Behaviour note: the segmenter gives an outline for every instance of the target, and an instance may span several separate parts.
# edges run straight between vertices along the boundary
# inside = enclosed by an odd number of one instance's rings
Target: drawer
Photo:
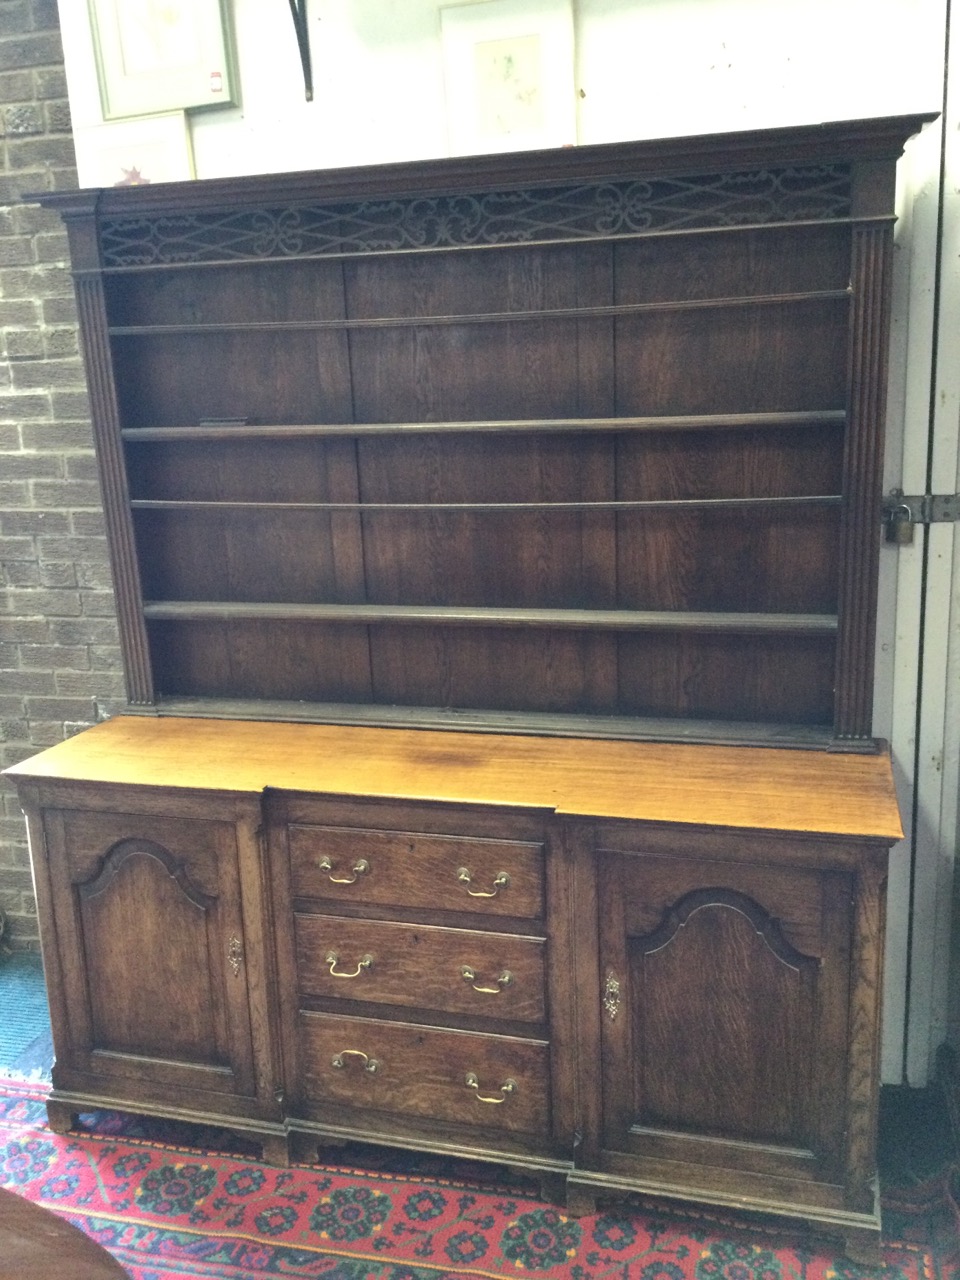
[[[295,920],[297,960],[300,992],[306,996],[374,1002],[478,1016],[542,1023],[545,1017],[544,978],[545,940],[497,933],[318,915],[296,915]]]
[[[302,1083],[306,1101],[465,1125],[547,1136],[549,1129],[549,1051],[545,1041],[421,1027],[399,1023],[300,1012],[299,1024],[303,1066]]]
[[[292,824],[288,829],[293,895],[387,906],[476,912],[523,918],[539,918],[543,911],[543,846],[539,843],[457,836]]]

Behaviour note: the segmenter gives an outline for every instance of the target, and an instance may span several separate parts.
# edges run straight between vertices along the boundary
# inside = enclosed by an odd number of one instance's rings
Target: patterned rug
[[[491,1181],[498,1172],[485,1166],[361,1147],[347,1151],[348,1161],[280,1169],[257,1163],[233,1134],[103,1112],[83,1119],[83,1129],[66,1136],[52,1135],[45,1123],[44,1087],[31,1082],[0,1081],[0,1183],[73,1221],[112,1252],[135,1280],[256,1280],[260,1277],[322,1278],[326,1280],[504,1280],[530,1276],[546,1280],[876,1280],[877,1275],[796,1234],[795,1229],[772,1221],[746,1223],[707,1213],[694,1217],[640,1201],[576,1220],[537,1197],[535,1184],[520,1180]],[[945,1205],[906,1203],[897,1212],[916,1228],[885,1240],[882,1280],[956,1280],[960,1274],[954,1229],[946,1218],[944,1239],[938,1240],[937,1216]]]

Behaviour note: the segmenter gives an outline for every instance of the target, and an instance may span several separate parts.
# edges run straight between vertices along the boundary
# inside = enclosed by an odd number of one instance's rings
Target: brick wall
[[[114,711],[123,705],[123,679],[83,371],[78,352],[76,317],[65,236],[58,218],[20,200],[25,193],[77,186],[56,0],[0,0],[0,764],[9,765]],[[8,921],[4,941],[19,950],[37,947],[37,928],[23,821],[13,788],[4,782],[0,795],[0,908]]]

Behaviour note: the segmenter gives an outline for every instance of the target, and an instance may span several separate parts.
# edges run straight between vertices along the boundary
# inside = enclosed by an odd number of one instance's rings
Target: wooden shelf
[[[295,620],[329,624],[408,625],[436,625],[460,627],[508,627],[595,631],[643,631],[730,632],[743,634],[832,635],[837,631],[837,617],[824,614],[781,614],[610,610],[498,608],[417,605],[327,604],[294,604],[265,602],[147,601],[142,610],[148,620],[186,621]]]
[[[759,413],[663,415],[632,417],[494,420],[469,421],[282,424],[216,423],[170,427],[123,428],[120,433],[125,442],[160,443],[172,441],[208,441],[308,439],[314,437],[361,437],[371,435],[421,434],[518,434],[571,432],[598,433],[765,429],[788,429],[827,425],[843,426],[847,420],[845,410],[834,410]]]
[[[847,288],[777,294],[647,302],[626,304],[478,313],[463,313],[442,315],[420,314],[355,318],[227,321],[206,323],[123,325],[109,326],[110,337],[134,337],[252,332],[274,333],[308,331],[340,331],[503,324],[529,321],[580,320],[659,313],[756,306],[768,306],[837,300],[850,301],[851,290]]]
[[[211,510],[351,512],[503,512],[512,513],[528,511],[615,511],[669,510],[684,511],[769,507],[840,506],[842,494],[819,495],[723,498],[625,500],[566,502],[401,502],[378,503],[374,502],[341,503],[323,502],[257,502],[222,500],[131,499],[130,506],[136,510],[206,511]]]

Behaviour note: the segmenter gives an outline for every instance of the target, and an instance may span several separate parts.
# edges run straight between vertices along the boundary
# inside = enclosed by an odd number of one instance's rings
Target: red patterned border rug
[[[690,1216],[648,1203],[627,1205],[576,1220],[537,1197],[535,1185],[521,1181],[492,1182],[495,1172],[475,1164],[356,1149],[357,1164],[319,1165],[278,1169],[255,1161],[225,1133],[108,1113],[84,1118],[90,1127],[66,1136],[53,1135],[46,1126],[43,1085],[5,1081],[0,1082],[0,1184],[68,1218],[113,1253],[134,1280],[256,1280],[260,1277],[322,1278],[326,1280],[503,1280],[537,1276],[542,1280],[877,1280],[958,1280],[957,1252],[919,1237],[885,1239],[882,1272],[860,1267],[775,1223],[750,1224],[712,1214]],[[232,1154],[223,1154],[223,1142],[233,1142]]]

